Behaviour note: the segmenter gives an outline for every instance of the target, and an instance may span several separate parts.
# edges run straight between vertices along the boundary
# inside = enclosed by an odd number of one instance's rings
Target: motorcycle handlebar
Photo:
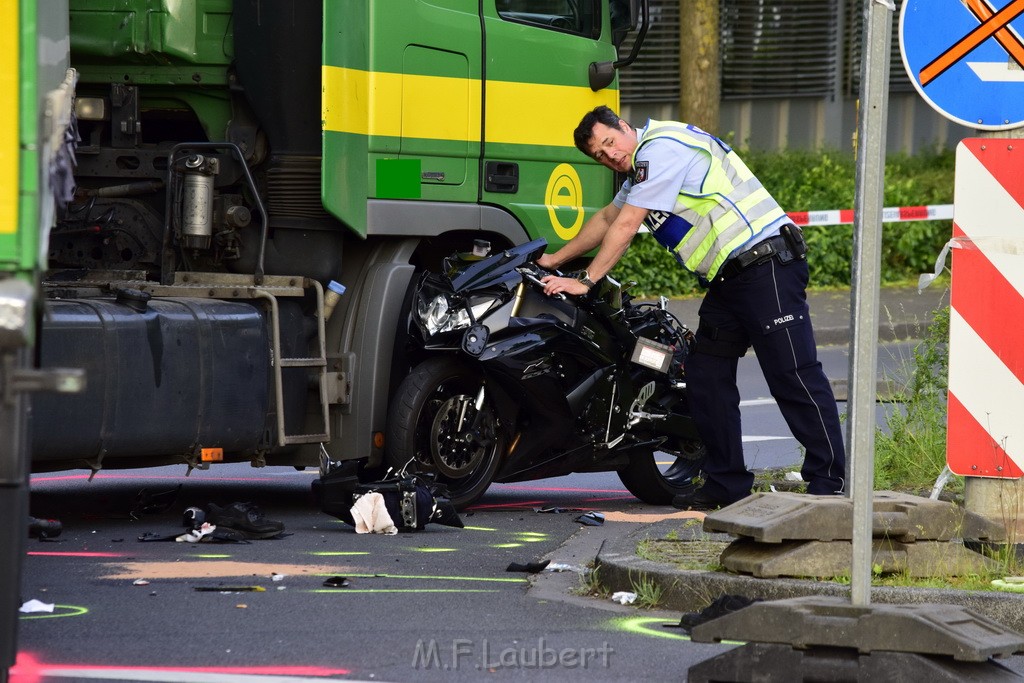
[[[537,271],[543,271],[540,267],[535,264],[532,264],[535,271],[525,267],[522,267],[518,269],[520,273],[523,277],[543,290],[544,284],[538,276],[534,273]],[[562,293],[558,293],[553,296],[562,300],[566,300],[566,296]]]

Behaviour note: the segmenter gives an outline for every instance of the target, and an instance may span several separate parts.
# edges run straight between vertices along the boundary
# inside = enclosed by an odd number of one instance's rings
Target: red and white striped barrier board
[[[1024,467],[1024,278],[1024,140],[985,138],[963,139],[956,151],[955,190],[953,222],[949,370],[947,462],[953,473],[970,476],[1020,478]]]
[[[948,220],[953,218],[953,205],[935,205],[929,206],[887,207],[882,210],[882,222],[900,222],[926,220]],[[834,210],[799,212],[792,212],[788,214],[793,223],[799,226],[820,225],[834,225],[851,224],[854,220],[854,209],[844,209]]]

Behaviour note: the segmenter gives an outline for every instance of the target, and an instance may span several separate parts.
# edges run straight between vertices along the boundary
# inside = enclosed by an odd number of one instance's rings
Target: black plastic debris
[[[541,562],[532,562],[524,564],[511,562],[506,569],[506,572],[515,572],[538,573],[542,571],[550,564],[550,560],[546,560]]]
[[[41,540],[46,540],[58,537],[62,532],[62,524],[59,520],[53,519],[46,519],[33,517],[29,517],[28,532],[30,538],[37,538]]]
[[[334,576],[326,579],[323,583],[323,587],[334,588],[346,588],[350,585],[350,581],[346,578],[341,576]]]
[[[546,507],[533,508],[533,512],[547,514],[557,514],[571,512],[582,512],[583,508],[552,506],[544,506]]]
[[[685,613],[678,624],[663,624],[667,628],[679,628],[689,635],[693,628],[701,624],[740,610],[760,600],[743,596],[726,594],[717,598],[707,607],[697,613]]]
[[[180,483],[177,487],[167,490],[154,492],[144,488],[137,493],[135,504],[129,514],[131,518],[137,520],[144,514],[160,514],[168,511],[176,502],[182,486]]]
[[[602,526],[605,521],[605,517],[603,513],[591,511],[583,514],[575,518],[575,521],[586,526]]]

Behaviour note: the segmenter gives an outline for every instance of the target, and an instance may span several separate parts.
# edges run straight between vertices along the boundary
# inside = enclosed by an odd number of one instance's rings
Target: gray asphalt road
[[[54,614],[22,617],[18,680],[134,680],[189,681],[293,680],[332,678],[396,681],[507,679],[552,680],[678,680],[689,665],[723,651],[724,646],[693,645],[661,624],[679,621],[679,614],[656,613],[569,594],[579,582],[574,572],[532,578],[547,591],[538,597],[528,574],[506,572],[507,565],[547,558],[577,567],[593,558],[597,548],[569,550],[565,540],[586,535],[574,512],[538,513],[533,509],[551,505],[652,519],[675,510],[642,506],[623,489],[614,475],[582,475],[534,483],[495,486],[474,510],[464,515],[465,530],[432,526],[422,532],[392,536],[361,535],[313,508],[307,493],[312,474],[225,466],[186,479],[166,512],[130,517],[142,490],[148,495],[177,490],[182,468],[100,474],[91,484],[79,475],[40,475],[33,483],[33,511],[62,518],[66,528],[57,542],[31,542],[25,570],[23,597],[56,604]],[[137,541],[142,532],[175,533],[185,505],[253,500],[272,518],[284,521],[288,537],[245,544],[195,544]],[[623,534],[638,521],[608,521],[602,532]],[[322,585],[329,576],[346,576],[349,588],[329,589]],[[232,591],[242,586],[259,586],[262,592]],[[196,587],[230,590],[198,592]]]

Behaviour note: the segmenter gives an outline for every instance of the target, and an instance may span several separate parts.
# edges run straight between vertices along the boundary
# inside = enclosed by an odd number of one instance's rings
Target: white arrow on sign
[[[1024,69],[1019,68],[1014,62],[1012,68],[1010,62],[967,62],[968,65],[980,80],[990,82],[1020,82],[1024,81]]]

